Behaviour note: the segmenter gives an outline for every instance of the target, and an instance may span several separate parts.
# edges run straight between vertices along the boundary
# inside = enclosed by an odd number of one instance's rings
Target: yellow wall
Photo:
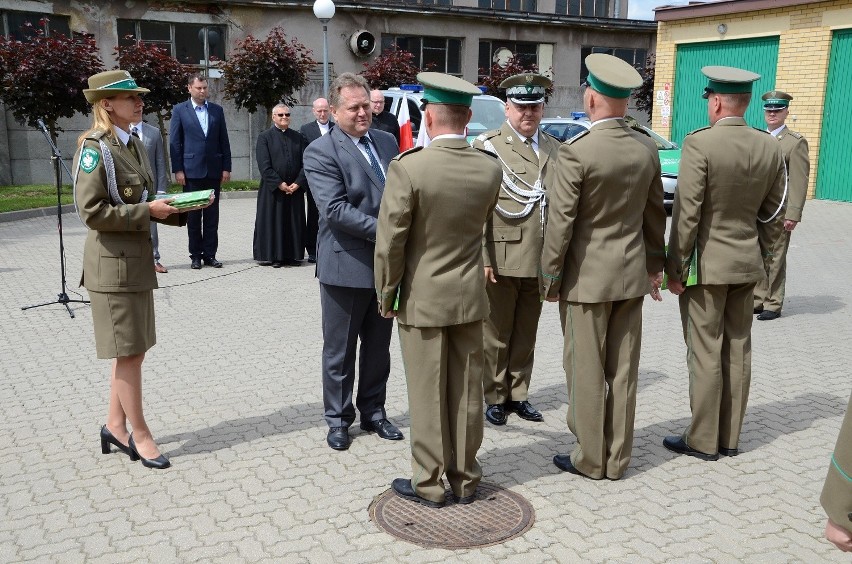
[[[776,88],[789,93],[794,97],[787,122],[788,127],[803,134],[809,142],[811,171],[808,192],[813,197],[815,185],[831,40],[833,30],[852,27],[852,0],[834,0],[779,9],[660,22],[658,27],[655,83],[655,91],[664,89],[666,83],[671,84],[672,96],[676,96],[675,67],[676,45],[685,43],[722,41],[779,35],[778,67],[776,74]],[[671,119],[665,127],[659,108],[655,106],[652,118],[652,128],[667,137],[671,135]],[[722,37],[717,29],[721,23],[727,26],[727,31]],[[752,103],[759,102],[760,93],[756,93]]]

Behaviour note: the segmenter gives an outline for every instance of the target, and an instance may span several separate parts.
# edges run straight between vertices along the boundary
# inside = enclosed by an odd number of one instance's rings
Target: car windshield
[[[472,117],[468,127],[468,131],[469,135],[475,135],[493,129],[498,129],[506,119],[505,110],[505,105],[501,100],[492,98],[480,98],[474,97],[472,104]]]
[[[659,135],[652,130],[644,126],[641,126],[642,130],[650,137],[654,140],[657,146],[658,150],[666,150],[677,149],[678,147],[676,144],[672,143]]]

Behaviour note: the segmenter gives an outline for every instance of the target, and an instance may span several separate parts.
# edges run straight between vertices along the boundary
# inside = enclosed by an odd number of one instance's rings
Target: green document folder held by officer
[[[179,209],[200,206],[208,202],[214,191],[213,189],[195,191],[173,194],[158,194],[153,198],[149,198],[149,201],[155,199],[164,199],[175,198],[171,203],[172,206]]]
[[[697,245],[693,250],[688,271],[688,275],[685,285],[686,287],[698,285],[698,275],[697,252]],[[661,289],[667,289],[668,277],[664,272]],[[667,253],[667,246],[666,251]]]

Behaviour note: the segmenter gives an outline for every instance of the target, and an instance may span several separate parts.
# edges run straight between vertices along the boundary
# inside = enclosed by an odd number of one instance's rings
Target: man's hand
[[[231,175],[230,171],[223,171],[222,174],[221,182],[224,183],[230,181]]]
[[[394,309],[383,314],[382,315],[383,318],[389,319],[396,318],[398,314]]]
[[[545,298],[547,302],[558,302],[560,298],[560,295],[558,294],[555,296],[548,296]]]
[[[798,222],[793,220],[785,219],[784,224],[784,229],[789,232],[792,232],[796,227],[798,223]]]
[[[180,210],[170,205],[174,200],[174,198],[170,198],[166,199],[158,199],[148,202],[150,216],[159,219],[164,219],[173,213],[177,213]]]
[[[179,171],[175,173],[175,177],[176,181],[179,185],[184,186],[186,185],[186,179],[185,174],[183,171]]]
[[[487,266],[485,267],[484,268],[484,274],[486,281],[486,283],[490,282],[492,283],[496,283],[497,281],[495,276],[494,275],[494,271],[492,267]]]
[[[685,291],[685,287],[682,281],[677,279],[669,278],[668,283],[668,288],[671,293],[675,295],[681,295]]]
[[[657,273],[653,273],[648,275],[651,286],[651,290],[650,295],[654,301],[663,301],[662,296],[660,290],[662,283],[663,275],[662,271]]]
[[[852,552],[852,533],[836,524],[830,519],[826,520],[825,538],[833,544],[840,550],[844,552]]]

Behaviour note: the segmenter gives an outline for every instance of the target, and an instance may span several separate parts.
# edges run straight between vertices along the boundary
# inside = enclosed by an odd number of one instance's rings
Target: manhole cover
[[[477,487],[476,499],[472,504],[460,505],[452,502],[451,491],[446,490],[447,504],[441,508],[429,508],[414,502],[400,498],[390,489],[377,497],[369,508],[370,517],[383,530],[395,537],[425,547],[455,549],[487,546],[497,544],[521,535],[531,527],[534,521],[534,511],[529,502],[519,495],[496,485],[482,482]]]

